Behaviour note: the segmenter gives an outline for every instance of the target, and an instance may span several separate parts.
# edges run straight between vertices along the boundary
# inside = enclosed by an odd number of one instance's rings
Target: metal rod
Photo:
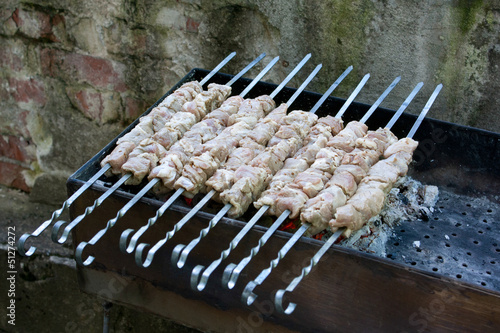
[[[403,103],[400,107],[387,124],[385,128],[391,129],[392,127],[396,122],[399,118],[400,116],[408,106],[424,84],[425,83],[421,82],[416,85],[416,86]]]
[[[336,118],[341,118],[347,109],[351,104],[355,98],[359,93],[366,83],[369,78],[370,78],[370,74],[366,74],[352,93],[338,112],[335,117]]]
[[[416,132],[425,117],[433,103],[437,97],[443,86],[442,84],[439,84],[435,89],[431,96],[424,107],[422,111],[418,117],[415,123],[409,132],[407,136],[408,138],[412,138]]]
[[[122,252],[132,253],[135,248],[136,248],[138,240],[142,234],[144,234],[151,226],[155,224],[159,217],[161,217],[166,210],[172,205],[175,200],[183,194],[185,190],[183,188],[179,188],[170,199],[163,204],[157,212],[155,216],[149,219],[146,225],[142,226],[132,237],[127,246],[127,240],[131,233],[135,231],[134,229],[128,229],[123,232],[120,238],[119,246]],[[240,93],[240,96],[243,97],[253,88],[268,71],[276,64],[280,57],[275,57],[252,81],[242,93]],[[142,254],[138,257],[141,258]],[[143,249],[146,246],[142,246]]]
[[[321,106],[324,102],[331,94],[347,75],[352,71],[353,67],[354,66],[349,66],[337,79],[322,96],[317,102],[311,109],[309,112],[314,114]]]
[[[236,52],[232,52],[213,69],[204,79],[200,81],[200,85],[202,86],[211,78],[224,66],[236,55]]]
[[[281,289],[277,291],[275,299],[275,308],[281,313],[289,315],[295,310],[296,304],[290,301],[286,307],[283,306],[284,298],[286,292],[292,292],[297,286],[312,270],[319,262],[321,258],[326,252],[338,239],[342,235],[346,229],[345,228],[341,228],[334,233],[323,245],[311,259],[309,265],[303,268],[299,276],[293,279],[291,283],[285,289]],[[413,135],[417,131],[419,126],[442,88],[442,83],[436,87],[436,88],[416,120],[409,135]]]
[[[182,268],[189,252],[204,238],[213,227],[215,227],[220,220],[231,207],[226,205],[222,210],[226,210],[222,213],[217,214],[217,218],[214,217],[210,222],[208,227],[203,229],[200,233],[199,237],[193,239],[187,247],[182,244],[177,245],[174,250],[173,257],[177,256],[181,250],[185,251],[181,258],[181,263],[177,264],[179,268]],[[182,228],[203,206],[199,206],[197,205],[175,225],[173,229],[167,233],[166,237],[157,242],[148,252],[146,260],[142,265],[145,267],[149,266],[154,257],[155,253],[170,239],[174,236],[176,232]],[[321,65],[318,65],[299,88],[296,93],[292,96],[292,102],[297,96],[307,85],[317,73],[321,69]],[[136,263],[141,263],[143,256],[143,251],[146,246],[141,244],[137,249],[135,255]],[[296,66],[292,73],[297,73],[299,69],[303,66],[310,56],[308,55]],[[216,192],[212,190],[202,199],[208,201]],[[273,92],[274,96],[286,85],[280,84]],[[293,76],[288,75],[285,81],[289,81]]]
[[[399,82],[401,78],[402,77],[396,77],[396,78],[391,84],[375,102],[360,120],[359,122],[361,123],[365,123],[372,114],[375,111],[385,98]]]
[[[56,219],[60,217],[64,210],[70,207],[73,202],[91,186],[107,171],[112,167],[109,163],[105,165],[67,200],[63,203],[61,208],[53,212],[51,218],[42,223],[33,233],[25,233],[20,238],[17,245],[19,254],[26,256],[30,256],[35,253],[37,247],[31,246],[27,251],[25,245],[25,244],[28,239],[32,237],[37,237],[51,225]],[[236,55],[236,52],[232,52],[207,75],[200,83],[202,85],[208,81],[211,78],[226,64]]]

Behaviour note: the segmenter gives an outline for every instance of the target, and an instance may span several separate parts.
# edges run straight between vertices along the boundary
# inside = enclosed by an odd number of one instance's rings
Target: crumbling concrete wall
[[[387,1],[357,0],[290,1],[286,0],[264,1],[225,0],[221,1],[188,0],[155,2],[142,0],[84,1],[52,0],[32,1],[6,0],[0,6],[0,61],[1,71],[0,104],[0,183],[30,192],[33,200],[59,202],[65,197],[64,180],[141,113],[193,67],[211,68],[231,51],[238,51],[237,58],[223,70],[233,74],[261,52],[281,56],[281,62],[265,79],[277,82],[307,53],[314,55],[310,64],[324,63],[323,69],[309,88],[321,92],[349,65],[354,65],[354,71],[335,93],[344,98],[364,74],[371,73],[371,79],[358,99],[370,104],[398,74],[403,80],[385,102],[387,107],[397,108],[416,83],[422,81],[426,84],[409,111],[417,113],[437,83],[444,83],[445,88],[431,113],[433,117],[496,131],[500,130],[497,107],[498,102],[500,45],[500,7],[496,1],[457,0],[436,2],[391,0]],[[296,85],[308,72],[303,70],[290,85]]]

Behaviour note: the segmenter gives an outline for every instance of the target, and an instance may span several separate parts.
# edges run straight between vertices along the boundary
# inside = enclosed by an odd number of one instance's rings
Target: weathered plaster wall
[[[270,56],[281,55],[281,61],[265,79],[277,82],[307,53],[314,55],[308,66],[323,63],[323,69],[309,88],[321,92],[350,64],[355,69],[337,91],[337,96],[346,97],[364,73],[372,73],[371,79],[358,99],[370,104],[398,74],[403,79],[383,105],[396,109],[416,83],[424,81],[425,87],[409,111],[417,113],[437,83],[444,83],[445,88],[431,112],[432,117],[500,132],[498,104],[500,45],[500,5],[495,1],[452,0],[447,1],[357,0],[320,0],[314,1],[294,0],[257,1],[234,0],[209,1],[199,0],[163,1],[140,0],[84,1],[50,0],[32,1],[6,0],[0,6],[0,132],[0,183],[30,192],[33,200],[57,202],[64,200],[64,180],[193,67],[211,68],[232,50],[239,54],[223,71],[234,73],[250,60],[265,50]],[[290,85],[297,85],[308,72],[303,70]]]

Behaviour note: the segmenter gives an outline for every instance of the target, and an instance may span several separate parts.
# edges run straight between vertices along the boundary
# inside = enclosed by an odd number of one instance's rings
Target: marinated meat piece
[[[119,174],[121,171],[121,167],[127,160],[130,152],[132,152],[136,145],[132,142],[128,141],[124,141],[119,145],[108,155],[101,161],[101,166],[105,166],[108,162],[111,166],[111,174]],[[110,174],[107,175],[110,176]]]
[[[408,138],[404,138],[388,147],[387,149],[384,153],[384,157],[387,158],[395,153],[404,151],[412,155],[418,145],[418,142],[412,139]]]
[[[326,229],[328,227],[328,223],[333,216],[337,208],[345,204],[347,197],[341,188],[337,186],[330,186],[322,191],[316,196],[308,200],[305,204],[300,215],[301,221],[311,223],[315,229],[322,230]]]

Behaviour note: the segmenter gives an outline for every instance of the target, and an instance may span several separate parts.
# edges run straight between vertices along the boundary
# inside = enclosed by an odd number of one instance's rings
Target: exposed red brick
[[[27,11],[19,8],[14,11],[12,17],[13,19],[19,29],[19,32],[28,37],[36,39],[45,38],[49,38],[53,36],[52,31],[51,18],[49,14],[43,12],[37,11]]]
[[[96,91],[82,90],[78,90],[74,91],[70,89],[67,89],[67,94],[72,102],[72,104],[86,116],[91,119],[100,120],[103,109],[103,102],[102,97],[100,93]]]
[[[186,23],[186,31],[193,32],[198,32],[198,27],[199,29],[200,22],[195,21],[193,18],[189,17],[188,16]]]
[[[14,160],[26,163],[30,163],[33,161],[33,157],[27,150],[28,142],[22,138],[12,135],[8,136],[0,136],[0,156],[2,156]]]
[[[33,102],[39,106],[43,106],[46,102],[46,98],[44,85],[42,81],[31,78],[27,79],[9,78],[9,84],[12,97],[18,102],[22,102],[27,103]]]
[[[61,78],[65,80],[76,80],[76,81],[89,84],[97,88],[103,88],[113,91],[124,92],[127,88],[124,79],[124,74],[125,66],[114,63],[110,60],[91,56],[74,53],[66,53],[59,50],[45,49],[41,51],[41,61],[43,74]]]
[[[30,192],[30,189],[26,183],[22,172],[27,169],[18,164],[0,161],[0,183],[7,186],[16,188],[22,190],[26,192]]]

